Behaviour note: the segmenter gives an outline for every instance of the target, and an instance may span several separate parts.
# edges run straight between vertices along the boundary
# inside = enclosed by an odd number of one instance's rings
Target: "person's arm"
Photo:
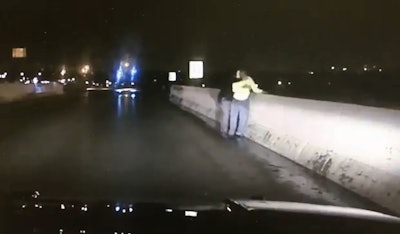
[[[249,76],[247,81],[249,81],[250,86],[253,92],[259,94],[263,92],[263,90],[258,88],[258,83],[257,85],[251,77],[250,78]]]
[[[238,91],[238,89],[239,89],[245,86],[246,84],[247,86],[247,84],[246,80],[241,80],[243,81],[240,81],[232,83],[232,90],[234,93]]]

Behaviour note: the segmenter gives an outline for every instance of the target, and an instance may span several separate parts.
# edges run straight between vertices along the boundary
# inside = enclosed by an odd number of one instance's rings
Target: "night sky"
[[[70,63],[87,61],[96,64],[107,64],[126,55],[134,56],[143,68],[164,69],[179,69],[185,67],[189,59],[203,58],[208,69],[215,70],[230,69],[238,65],[257,70],[293,70],[324,67],[333,64],[344,65],[350,67],[365,64],[377,64],[388,69],[397,68],[400,64],[400,31],[398,25],[400,21],[400,1],[344,0],[329,1],[317,0],[284,0],[278,1],[256,0],[178,0],[114,1],[36,0],[5,0],[0,9],[0,60],[9,60],[12,47],[20,46],[27,47],[29,59],[50,63]]]

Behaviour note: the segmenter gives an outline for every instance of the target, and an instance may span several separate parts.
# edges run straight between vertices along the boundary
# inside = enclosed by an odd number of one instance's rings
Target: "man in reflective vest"
[[[263,90],[259,89],[258,86],[251,77],[247,75],[246,71],[240,70],[237,73],[237,77],[239,81],[232,83],[233,99],[231,104],[230,117],[230,121],[229,136],[232,137],[236,136],[241,137],[243,136],[247,127],[249,111],[249,101],[250,93],[253,92],[258,94],[263,92]]]

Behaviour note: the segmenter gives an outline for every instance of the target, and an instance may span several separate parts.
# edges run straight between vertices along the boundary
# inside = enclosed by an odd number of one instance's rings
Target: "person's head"
[[[247,72],[244,70],[239,70],[239,77],[242,79],[246,79],[248,76]]]

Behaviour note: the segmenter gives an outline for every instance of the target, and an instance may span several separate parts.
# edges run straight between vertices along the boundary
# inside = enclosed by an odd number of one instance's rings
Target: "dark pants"
[[[233,136],[234,135],[244,135],[245,132],[247,127],[248,122],[249,108],[249,99],[242,101],[236,100],[234,99],[231,104],[230,115],[230,122],[229,135]]]

